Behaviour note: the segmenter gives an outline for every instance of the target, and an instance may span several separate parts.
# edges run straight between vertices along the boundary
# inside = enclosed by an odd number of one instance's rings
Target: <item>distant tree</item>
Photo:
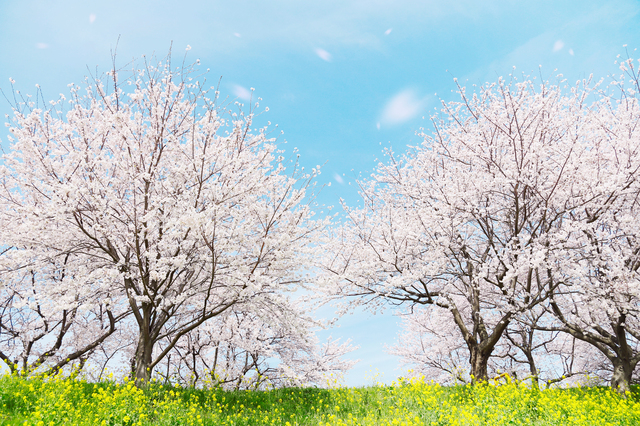
[[[12,279],[5,280],[0,288],[0,358],[8,367],[12,373],[26,374],[31,372],[44,370],[53,373],[68,365],[75,365],[76,369],[82,367],[90,356],[116,331],[116,324],[128,315],[128,310],[104,302],[105,293],[99,291],[92,293],[59,285],[65,279],[73,279],[63,265],[56,265],[52,268],[43,267],[40,271],[31,270],[28,263],[23,271],[14,271]],[[58,273],[53,273],[53,269],[58,269]]]
[[[595,379],[603,382],[611,379],[611,373],[607,369],[607,359],[597,348],[570,335],[559,331],[551,332],[538,330],[530,324],[538,324],[540,314],[545,312],[541,309],[537,309],[537,314],[532,323],[531,313],[525,313],[525,322],[512,321],[488,362],[488,372],[490,377],[499,377],[505,373],[519,380],[530,380],[533,385],[541,385],[547,387],[557,384],[582,383],[591,383]],[[415,307],[412,312],[402,315],[402,328],[396,344],[389,348],[389,353],[400,357],[403,364],[410,367],[413,375],[426,377],[441,383],[468,383],[470,370],[468,351],[461,335],[456,329],[448,311],[434,305],[423,307]]]
[[[429,380],[433,380],[439,383],[448,384],[468,383],[470,379],[470,368],[468,350],[464,341],[455,324],[451,319],[448,311],[436,305],[414,307],[411,311],[401,315],[402,321],[401,331],[395,344],[388,349],[389,353],[400,358],[402,365],[410,367],[412,374],[417,377],[423,376]],[[492,373],[493,367],[490,363],[487,372]]]
[[[132,365],[137,384],[148,381],[153,370],[189,333],[229,311],[249,313],[270,303],[274,294],[286,293],[302,282],[318,232],[329,220],[312,221],[312,208],[303,200],[315,172],[306,175],[294,162],[287,172],[283,158],[265,128],[253,129],[254,112],[231,111],[217,104],[217,94],[192,78],[192,66],[172,67],[170,55],[166,60],[132,69],[131,74],[113,69],[105,78],[88,81],[84,89],[72,85],[69,100],[63,96],[46,110],[29,101],[17,107],[9,128],[11,148],[0,171],[0,244],[7,249],[0,259],[0,279],[13,286],[15,297],[31,308],[30,318],[40,315],[38,309],[46,300],[47,314],[57,318],[46,327],[42,319],[24,320],[12,316],[12,327],[26,337],[46,328],[58,334],[69,311],[96,314],[102,308],[109,320],[107,333],[112,332],[118,319],[109,307],[125,308],[136,325],[137,333]],[[25,271],[36,271],[36,285],[47,289],[33,293]],[[100,343],[101,335],[88,341]]]
[[[318,386],[325,387],[339,382],[345,371],[352,367],[355,361],[344,360],[342,356],[354,349],[346,342],[342,344],[330,339],[321,345],[312,330],[320,325],[284,299],[265,307],[261,312],[227,312],[188,334],[176,345],[157,372],[169,380],[175,378],[184,383],[192,385],[206,384],[227,389],[262,389],[270,387],[297,386]]]
[[[611,380],[611,375],[606,371],[607,359],[597,348],[562,331],[547,331],[539,330],[549,323],[549,317],[545,318],[544,309],[535,309],[512,323],[505,333],[506,339],[502,341],[495,360],[500,369],[522,379],[531,379],[532,383],[542,385],[548,388],[554,384],[591,383],[596,380],[602,383]]]

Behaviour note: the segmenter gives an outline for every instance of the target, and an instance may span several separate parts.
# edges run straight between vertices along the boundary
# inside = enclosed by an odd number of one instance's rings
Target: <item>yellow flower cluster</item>
[[[166,386],[151,382],[143,390],[126,381],[119,383],[112,381],[93,383],[66,377],[32,378],[5,376],[0,379],[0,424],[45,426],[66,425],[142,426],[147,425],[230,425],[326,426],[385,425],[402,426],[425,425],[623,425],[640,424],[640,400],[635,390],[624,398],[606,388],[579,388],[539,390],[518,382],[508,380],[472,386],[445,387],[420,379],[400,380],[389,386],[380,385],[362,388],[306,389],[275,389],[267,391],[223,391],[219,389],[200,389]]]

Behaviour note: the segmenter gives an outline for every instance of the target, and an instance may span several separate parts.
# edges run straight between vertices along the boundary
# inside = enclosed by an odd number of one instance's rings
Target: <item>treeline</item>
[[[194,385],[205,379],[228,388],[322,384],[353,365],[342,358],[352,348],[329,340],[323,347],[314,336],[313,305],[338,301],[348,308],[398,306],[405,317],[405,331],[394,351],[418,372],[445,381],[480,381],[503,371],[551,384],[596,373],[621,392],[628,390],[640,357],[639,253],[640,81],[637,63],[628,57],[609,81],[551,82],[513,75],[469,92],[459,85],[460,101],[444,102],[422,144],[398,155],[389,150],[371,178],[361,180],[362,207],[343,206],[343,215],[315,218],[309,195],[320,168],[307,173],[296,161],[286,160],[266,128],[252,128],[257,102],[244,113],[241,105],[220,105],[217,91],[191,78],[193,67],[172,68],[169,56],[156,64],[113,71],[45,105],[40,97],[16,99],[10,131],[11,147],[0,170],[0,280],[0,357],[13,371],[45,371],[93,366],[97,379],[110,364],[126,365],[139,385],[153,377],[176,378]],[[306,296],[293,297],[291,292],[303,287]]]

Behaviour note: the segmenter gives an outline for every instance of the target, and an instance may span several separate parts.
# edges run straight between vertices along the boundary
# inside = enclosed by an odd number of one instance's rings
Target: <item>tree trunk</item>
[[[152,338],[151,333],[151,323],[150,319],[151,315],[151,305],[144,303],[140,312],[142,313],[141,318],[137,318],[139,327],[139,339],[135,355],[135,385],[140,388],[148,383],[151,375],[151,369],[153,349],[155,342]]]
[[[626,392],[630,391],[630,385],[632,377],[633,368],[629,360],[617,358],[612,361],[614,367],[613,372],[611,383],[611,388],[616,391],[623,396],[626,396]]]
[[[532,379],[532,388],[539,389],[539,382],[538,371],[535,362],[535,360],[530,350],[528,350],[525,354],[527,358],[527,362],[529,366],[531,381]]]
[[[153,344],[150,339],[144,339],[141,334],[135,356],[135,385],[140,388],[149,382],[151,374],[151,370],[150,367],[152,362]]]
[[[470,348],[470,361],[471,369],[472,383],[479,383],[488,381],[488,361],[490,357],[490,353],[488,354],[484,353],[478,346]]]

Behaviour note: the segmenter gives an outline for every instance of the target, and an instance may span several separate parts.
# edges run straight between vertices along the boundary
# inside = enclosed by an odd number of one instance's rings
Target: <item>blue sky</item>
[[[383,146],[392,146],[397,153],[421,141],[414,133],[421,127],[429,128],[429,117],[441,100],[455,100],[453,77],[468,86],[496,80],[513,72],[540,75],[553,81],[560,72],[571,82],[592,74],[598,79],[618,70],[614,64],[617,54],[626,55],[624,44],[634,58],[640,55],[632,50],[640,46],[640,1],[543,0],[538,1],[350,0],[313,2],[297,0],[251,1],[144,0],[140,1],[0,0],[0,87],[7,93],[11,76],[16,82],[15,87],[25,93],[35,93],[35,83],[41,86],[46,100],[67,92],[67,83],[80,83],[89,70],[107,71],[111,63],[110,53],[119,38],[118,61],[122,64],[143,55],[165,56],[172,41],[174,54],[180,56],[190,44],[189,58],[210,69],[209,82],[220,80],[222,95],[245,102],[249,87],[270,111],[262,116],[285,131],[279,140],[289,152],[297,146],[304,166],[324,165],[319,183],[333,183],[322,191],[318,199],[321,204],[338,205],[340,197],[352,205],[359,204],[354,179],[372,172]],[[378,370],[386,382],[401,374],[397,359],[384,353],[384,346],[395,343],[398,321],[389,311],[383,315],[357,314],[341,319],[342,326],[329,333],[351,339],[361,348],[352,355],[362,360],[347,378],[348,385],[366,385],[371,371]],[[11,113],[8,103],[0,98],[0,114]],[[0,133],[5,148],[6,135]]]

